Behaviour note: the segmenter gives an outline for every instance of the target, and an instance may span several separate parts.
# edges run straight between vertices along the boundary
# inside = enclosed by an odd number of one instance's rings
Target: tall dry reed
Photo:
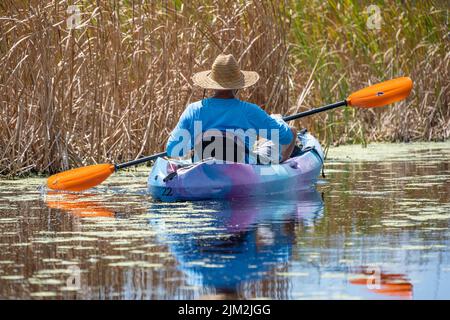
[[[25,1],[3,0],[0,4],[0,175],[19,175],[31,172],[50,173],[86,164],[109,161],[121,162],[162,150],[168,135],[187,103],[200,99],[204,92],[193,87],[190,78],[193,73],[209,67],[216,55],[221,52],[231,52],[240,59],[241,66],[259,72],[262,80],[254,88],[240,92],[240,97],[262,105],[268,112],[286,114],[342,99],[351,91],[370,83],[408,74],[416,81],[412,98],[396,107],[364,111],[344,109],[297,122],[313,131],[326,143],[359,142],[369,140],[423,140],[449,138],[449,58],[448,27],[445,23],[445,3],[419,2],[414,4],[380,3],[383,18],[380,30],[367,31],[365,6],[356,1],[337,2],[277,1],[188,1],[104,1]],[[81,13],[81,25],[75,29],[68,28],[68,21],[74,21],[74,12],[67,12],[69,5],[77,5]]]

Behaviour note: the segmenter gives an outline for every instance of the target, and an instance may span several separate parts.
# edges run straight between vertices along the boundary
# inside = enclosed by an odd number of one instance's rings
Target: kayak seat
[[[194,154],[192,157],[192,162],[194,162],[212,158],[219,160],[228,162],[245,163],[248,155],[249,151],[245,144],[238,136],[231,132],[210,129],[204,132],[196,138],[194,146]],[[200,155],[199,158],[194,159],[196,155]]]

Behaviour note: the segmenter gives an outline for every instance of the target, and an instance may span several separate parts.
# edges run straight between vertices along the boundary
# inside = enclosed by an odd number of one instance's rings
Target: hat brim
[[[259,73],[252,71],[240,71],[242,75],[240,79],[236,81],[215,81],[209,77],[211,70],[199,72],[191,76],[194,84],[202,88],[206,89],[227,90],[240,89],[252,86],[259,80]]]

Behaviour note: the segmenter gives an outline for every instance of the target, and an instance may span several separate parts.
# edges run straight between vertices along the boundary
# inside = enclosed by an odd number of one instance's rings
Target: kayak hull
[[[307,132],[299,136],[305,151],[301,154],[286,161],[281,164],[259,165],[236,163],[218,163],[212,159],[193,164],[187,160],[170,160],[163,158],[157,159],[148,178],[148,191],[153,198],[166,202],[183,201],[191,201],[211,199],[229,199],[264,196],[310,189],[314,184],[321,171],[323,160],[323,152],[317,140]]]

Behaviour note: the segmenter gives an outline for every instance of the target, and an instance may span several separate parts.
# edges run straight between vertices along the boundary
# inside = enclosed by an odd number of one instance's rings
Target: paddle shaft
[[[125,168],[139,164],[153,160],[157,159],[157,158],[166,156],[168,154],[165,152],[159,152],[161,153],[153,154],[155,155],[145,157],[130,161],[120,164],[116,164],[115,167],[116,172],[117,170]]]
[[[306,111],[289,116],[281,118],[285,121],[289,121],[297,119],[318,113],[336,108],[347,105],[346,99],[342,101],[314,109]],[[165,152],[161,152],[151,156],[145,157],[127,162],[120,164],[115,164],[115,169],[116,171],[120,169],[126,168],[132,166],[146,162],[157,159],[157,158],[166,156],[168,154]]]
[[[306,111],[289,116],[283,117],[284,122],[285,121],[289,121],[297,119],[311,115],[325,111],[337,108],[342,106],[346,106],[348,101],[344,100],[339,102],[338,102],[324,106]]]

